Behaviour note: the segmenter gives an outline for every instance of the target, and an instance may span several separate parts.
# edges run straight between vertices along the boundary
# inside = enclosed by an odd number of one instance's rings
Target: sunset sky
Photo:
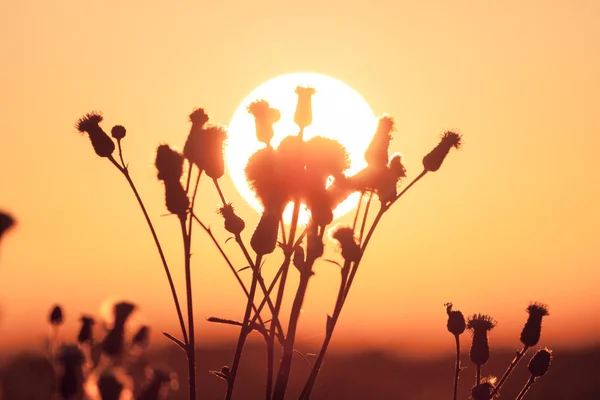
[[[431,150],[444,130],[455,129],[464,134],[464,149],[451,152],[440,171],[430,174],[393,207],[383,222],[366,254],[334,338],[334,345],[355,344],[420,352],[453,351],[453,341],[446,329],[445,302],[451,301],[466,314],[485,312],[500,321],[492,339],[504,345],[517,346],[527,304],[533,300],[549,303],[551,316],[545,320],[542,344],[554,347],[597,344],[600,336],[600,169],[598,165],[600,146],[600,3],[593,1],[322,1],[193,1],[163,2],[151,1],[4,1],[0,7],[0,209],[13,213],[20,224],[2,243],[0,254],[0,347],[33,345],[47,333],[45,321],[49,309],[56,301],[65,307],[69,330],[74,331],[81,312],[96,314],[106,298],[123,298],[140,304],[141,318],[157,332],[177,332],[177,322],[164,272],[141,213],[125,180],[107,161],[96,156],[87,138],[76,133],[74,122],[87,111],[102,110],[105,130],[118,123],[126,126],[125,156],[165,247],[177,284],[183,289],[182,244],[176,217],[168,217],[153,164],[155,148],[163,142],[182,147],[189,131],[188,114],[196,107],[205,107],[214,121],[227,125],[243,99],[260,84],[279,75],[301,71],[322,73],[343,81],[362,95],[376,114],[389,113],[396,118],[397,129],[391,150],[403,152],[410,179],[422,171],[421,157]],[[197,331],[201,340],[226,340],[238,336],[236,328],[209,325],[204,317],[242,318],[245,300],[239,287],[206,235],[198,229],[194,235],[193,260]],[[332,310],[340,273],[330,264],[318,261],[305,305],[298,338],[317,348],[323,337],[326,314]],[[199,199],[200,215],[222,243],[228,237],[216,212],[219,202],[212,185],[204,184]],[[243,201],[227,174],[222,180],[224,192],[252,229],[259,216]],[[230,242],[225,247],[239,266],[244,266],[239,250]],[[263,267],[268,275],[279,266],[277,257]],[[333,245],[326,255],[336,257]]]

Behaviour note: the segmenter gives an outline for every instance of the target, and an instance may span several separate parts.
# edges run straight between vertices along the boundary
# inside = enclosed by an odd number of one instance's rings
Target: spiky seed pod
[[[208,122],[209,118],[204,109],[198,108],[190,114],[189,118],[192,123],[188,137],[184,146],[183,153],[184,157],[198,166],[202,157],[201,154],[204,144],[205,134],[204,125]]]
[[[302,129],[303,129],[312,124],[312,97],[316,92],[315,88],[309,87],[298,86],[295,91],[298,96],[297,104],[294,116],[294,122]]]
[[[199,168],[204,170],[209,177],[215,179],[219,179],[224,175],[225,169],[223,151],[224,144],[227,137],[227,132],[225,127],[219,126],[211,126],[205,130],[206,139],[201,151],[203,157],[200,161]]]
[[[116,303],[113,309],[114,315],[114,322],[113,326],[104,339],[102,343],[102,351],[109,356],[114,357],[120,355],[123,350],[123,346],[125,330],[125,325],[127,320],[135,308],[134,304],[127,302]]]
[[[452,147],[460,148],[462,141],[461,135],[454,132],[448,131],[443,134],[438,145],[429,153],[423,158],[423,165],[426,171],[434,172],[438,170]]]
[[[183,162],[184,160],[182,155],[165,144],[166,145],[161,145],[157,148],[155,164],[158,172],[157,176],[159,180],[171,182],[178,182],[183,174]]]
[[[264,99],[253,101],[247,108],[248,112],[254,116],[257,140],[269,146],[274,134],[273,126],[280,118],[280,114],[279,110],[270,107],[269,103]]]
[[[95,324],[95,320],[93,318],[86,316],[82,316],[81,321],[82,325],[79,332],[77,340],[80,344],[88,343],[89,344],[93,343],[93,325]]]
[[[55,305],[51,310],[49,316],[49,324],[57,326],[62,325],[64,317],[63,318],[63,313],[62,309],[60,305]]]
[[[533,377],[538,378],[546,374],[548,370],[552,360],[552,353],[549,349],[545,348],[537,351],[528,364],[528,368],[530,372]]]
[[[481,314],[475,314],[468,319],[467,328],[472,331],[473,335],[472,345],[470,351],[470,358],[473,363],[479,366],[486,364],[489,359],[489,345],[487,333],[497,326],[495,320],[489,316]]]
[[[171,213],[177,215],[181,219],[185,219],[186,217],[189,206],[189,199],[186,194],[181,182],[177,181],[173,182],[165,181],[165,201],[167,210]]]
[[[0,213],[0,240],[4,234],[10,229],[14,226],[15,222],[12,216],[8,214],[1,212]]]
[[[126,128],[120,125],[115,125],[111,130],[111,136],[116,139],[119,140],[123,139],[126,135]]]
[[[84,355],[78,347],[74,345],[64,345],[59,349],[58,361],[62,368],[62,374],[59,380],[59,391],[64,399],[71,399],[75,396],[83,392],[83,387],[84,377],[82,368],[85,360]]]
[[[532,347],[538,344],[541,334],[542,322],[542,318],[549,315],[548,306],[544,304],[534,302],[527,307],[526,311],[528,312],[529,316],[520,335],[520,339],[523,344],[528,347]]]
[[[161,394],[163,387],[171,382],[171,376],[167,372],[160,369],[154,369],[152,375],[151,379],[147,382],[140,392],[136,399],[139,400],[161,400],[164,398]]]
[[[112,373],[108,371],[104,371],[99,377],[97,382],[97,386],[102,400],[119,400],[124,387],[123,383]]]
[[[224,206],[220,208],[218,212],[223,216],[224,220],[224,226],[227,231],[235,235],[239,235],[243,231],[245,227],[245,223],[243,219],[236,214],[233,207],[231,203],[229,203]]]
[[[338,242],[341,248],[341,252],[344,259],[347,261],[355,262],[359,260],[361,255],[361,251],[360,247],[356,242],[353,229],[347,226],[338,225],[330,230],[330,237]]]
[[[101,114],[96,112],[91,112],[80,118],[76,123],[77,130],[82,133],[87,132],[97,155],[101,157],[108,157],[115,151],[115,145],[111,138],[107,135],[99,125],[103,118]]]
[[[133,337],[132,340],[132,344],[140,347],[144,348],[148,347],[149,343],[149,327],[143,324]]]
[[[205,124],[209,121],[209,117],[208,115],[203,108],[196,108],[189,116],[190,122],[192,122],[193,128],[200,129],[202,129]]]
[[[272,253],[275,249],[277,244],[277,239],[279,227],[280,214],[264,212],[263,213],[251,238],[250,244],[252,248],[256,253],[258,255],[263,255]]]
[[[444,306],[446,306],[446,311],[448,315],[447,329],[451,333],[456,336],[460,335],[466,330],[466,325],[464,317],[461,311],[453,310],[452,311],[453,305],[452,303],[448,303]]]
[[[365,153],[365,159],[369,166],[376,167],[385,167],[388,163],[388,149],[392,138],[391,133],[394,129],[394,121],[392,117],[385,115],[380,117],[376,131]]]
[[[482,380],[480,384],[476,385],[472,388],[471,395],[473,400],[491,400],[495,396],[494,394],[496,378],[494,377],[490,377]]]

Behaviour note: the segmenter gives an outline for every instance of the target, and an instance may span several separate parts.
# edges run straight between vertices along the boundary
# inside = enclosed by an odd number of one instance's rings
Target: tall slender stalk
[[[535,381],[537,379],[533,376],[531,376],[516,398],[515,400],[522,400]]]
[[[511,363],[507,369],[494,389],[493,394],[495,394],[499,392],[501,388],[504,384],[513,371],[516,366],[523,357],[530,347],[524,346],[522,350],[518,351],[515,357],[511,362]]]
[[[475,385],[479,385],[481,382],[481,367],[483,367],[479,364],[477,364],[476,369],[476,378]]]
[[[184,320],[175,286],[161,245],[152,222],[148,214],[145,206],[130,175],[126,164],[120,165],[112,156],[108,157],[111,162],[123,175],[126,179],[136,198],[149,228],[153,238],[166,274],[176,310],[183,338],[183,342],[187,345],[189,341]]]
[[[454,378],[453,399],[457,400],[458,393],[458,389],[459,377],[461,370],[460,345],[460,336],[457,334],[455,334],[456,352],[455,374]]]

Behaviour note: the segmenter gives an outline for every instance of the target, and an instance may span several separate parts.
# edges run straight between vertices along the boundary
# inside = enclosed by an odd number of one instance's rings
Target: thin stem
[[[362,243],[362,240],[364,233],[365,228],[367,223],[369,211],[373,196],[373,192],[369,192],[369,196],[365,209],[361,226],[360,230],[359,243],[359,244]]]
[[[271,400],[273,386],[274,364],[274,356],[275,358],[274,349],[274,342],[270,337],[267,341],[267,378],[265,394],[265,400]]]
[[[195,365],[195,340],[194,323],[193,306],[192,291],[191,272],[190,235],[186,230],[186,222],[185,218],[180,218],[182,235],[184,243],[185,263],[185,276],[186,284],[187,306],[188,318],[189,340],[187,347],[189,386],[190,399],[196,399],[196,388]]]
[[[515,400],[522,400],[528,391],[535,381],[537,379],[533,376],[531,376],[523,388],[518,395]]]
[[[357,228],[356,227],[357,223],[361,207],[364,194],[361,190],[359,199],[358,201],[356,211],[353,222],[353,227],[352,225],[353,231]]]
[[[111,155],[109,159],[116,168],[123,174],[131,188],[136,198],[145,218],[152,235],[167,277],[171,292],[175,305],[183,337],[183,342],[187,345],[189,342],[184,320],[175,286],[161,245],[151,220],[148,214],[144,204],[130,175],[127,167],[119,165]]]
[[[481,365],[477,364],[476,373],[476,381],[475,385],[479,385],[481,382]]]
[[[516,366],[523,357],[530,347],[524,346],[522,350],[518,351],[516,355],[496,386],[493,392],[494,395],[499,392],[501,388],[504,384],[513,371]]]
[[[456,347],[456,355],[455,374],[454,381],[453,400],[457,400],[459,377],[461,371],[460,348],[460,339],[459,335],[454,335],[455,339]]]
[[[228,383],[226,396],[226,400],[231,400],[235,383],[237,373],[246,339],[251,330],[249,322],[258,280],[259,271],[257,266],[261,264],[262,255],[257,255],[253,270],[253,277],[247,303],[243,321],[234,357],[227,382]]]
[[[282,243],[286,243],[287,239],[286,240],[285,225],[283,219],[284,218],[280,218],[280,229],[281,233]]]
[[[119,157],[121,162],[121,166],[125,169],[127,169],[127,168],[124,161],[122,151],[121,139],[117,139],[117,143],[118,147]]]
[[[213,178],[213,182],[221,200],[224,206],[227,204],[227,203],[224,196],[217,179],[215,178]]]

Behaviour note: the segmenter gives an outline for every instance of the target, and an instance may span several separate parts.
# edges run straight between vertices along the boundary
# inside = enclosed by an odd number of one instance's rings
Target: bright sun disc
[[[227,145],[225,150],[228,167],[235,186],[247,202],[258,211],[262,211],[262,206],[247,183],[244,170],[250,156],[265,145],[256,139],[254,117],[246,111],[248,105],[258,99],[264,99],[281,112],[281,118],[274,126],[273,147],[277,147],[283,138],[289,135],[296,135],[300,130],[293,120],[297,101],[295,90],[298,85],[313,87],[317,92],[312,96],[313,116],[313,124],[305,129],[303,137],[307,140],[315,136],[322,136],[337,140],[346,147],[350,157],[351,167],[346,173],[351,175],[365,167],[364,153],[375,131],[377,120],[368,103],[351,87],[340,81],[324,75],[313,73],[296,73],[281,76],[267,81],[254,90],[244,99],[235,112],[229,126]],[[337,207],[334,213],[335,218],[342,216],[354,207],[357,201],[356,193]],[[286,221],[290,220],[291,211],[289,206],[284,215]],[[300,217],[303,222],[307,222],[307,213]]]

